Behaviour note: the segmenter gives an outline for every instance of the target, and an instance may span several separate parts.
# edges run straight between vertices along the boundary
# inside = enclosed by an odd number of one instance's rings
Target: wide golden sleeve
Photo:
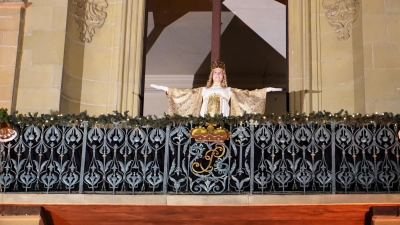
[[[187,89],[183,89],[169,88],[168,91],[168,101],[169,103],[168,108],[168,112],[170,115],[177,114],[183,116],[193,115],[194,116],[199,116],[201,107],[202,99],[202,88]]]
[[[230,115],[233,116],[242,116],[245,112],[248,113],[257,113],[264,114],[265,110],[267,88],[252,90],[252,91],[233,88],[231,88],[231,106]]]

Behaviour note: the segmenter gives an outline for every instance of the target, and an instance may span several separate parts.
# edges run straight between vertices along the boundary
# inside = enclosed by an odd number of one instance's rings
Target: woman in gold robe
[[[267,88],[252,90],[252,91],[233,88],[227,86],[227,80],[224,63],[219,61],[212,62],[211,68],[211,72],[205,88],[204,87],[189,89],[183,89],[169,88],[164,86],[160,86],[152,84],[150,86],[154,88],[166,91],[167,93],[169,103],[168,112],[170,114],[178,114],[182,116],[186,116],[190,115],[203,117],[207,114],[213,116],[221,114],[224,116],[242,116],[245,112],[250,113],[259,113],[263,114],[265,110],[266,93],[272,91],[282,91],[282,88]]]

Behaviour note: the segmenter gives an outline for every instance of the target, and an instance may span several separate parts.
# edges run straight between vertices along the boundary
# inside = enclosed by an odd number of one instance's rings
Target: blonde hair
[[[211,70],[209,77],[207,81],[206,88],[210,88],[213,84],[213,73],[214,69],[221,69],[223,72],[223,78],[220,85],[222,88],[226,88],[227,86],[227,79],[225,70],[221,68],[215,68]]]

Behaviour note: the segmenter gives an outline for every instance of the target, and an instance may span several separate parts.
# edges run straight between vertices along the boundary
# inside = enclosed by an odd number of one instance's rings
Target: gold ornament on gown
[[[183,116],[187,116],[191,115],[196,116],[200,116],[200,113],[202,101],[202,96],[201,94],[202,88],[186,89],[183,90],[174,88],[169,88],[168,93],[168,112],[170,115],[177,114]]]
[[[241,116],[245,113],[264,114],[265,112],[266,96],[267,90],[266,88],[253,90],[252,91],[233,88],[231,88],[231,93],[230,116]]]
[[[207,113],[211,115],[211,116],[218,115],[221,113],[220,100],[220,95],[218,94],[213,94],[211,95],[210,95],[207,107]]]
[[[244,112],[249,113],[257,113],[264,114],[265,110],[266,96],[266,88],[253,90],[252,91],[233,88],[231,88],[230,111],[230,116],[242,116]],[[168,101],[169,99],[169,108],[168,112],[170,115],[177,114],[183,116],[193,115],[194,116],[200,116],[200,111],[202,103],[202,88],[187,89],[183,90],[178,89],[174,88],[169,88]],[[218,115],[222,112],[219,112]]]

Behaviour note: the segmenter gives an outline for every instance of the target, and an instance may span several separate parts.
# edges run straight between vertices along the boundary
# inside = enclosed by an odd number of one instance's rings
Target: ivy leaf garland
[[[63,125],[69,125],[73,124],[80,125],[83,121],[87,121],[90,127],[97,124],[107,125],[114,122],[123,122],[128,126],[147,126],[160,128],[181,123],[186,125],[190,123],[198,125],[205,125],[206,122],[218,125],[248,123],[251,121],[256,124],[260,123],[269,122],[273,124],[305,124],[312,123],[321,124],[334,122],[335,123],[341,122],[348,125],[362,126],[366,124],[379,124],[383,125],[390,124],[400,124],[400,114],[387,113],[377,114],[365,115],[359,114],[350,114],[346,111],[342,110],[336,113],[332,113],[325,111],[313,112],[309,114],[301,113],[287,113],[279,116],[272,114],[257,114],[245,113],[241,116],[231,116],[225,117],[221,115],[217,115],[213,117],[206,115],[204,117],[190,116],[184,117],[176,114],[172,115],[164,114],[163,118],[152,115],[141,117],[132,117],[128,115],[128,110],[122,113],[115,111],[110,114],[103,114],[96,117],[88,115],[86,111],[76,114],[40,114],[36,113],[20,114],[16,111],[10,115],[7,114],[7,109],[0,108],[0,119],[6,119],[13,125],[20,124],[40,126]]]
[[[9,122],[10,118],[9,120],[9,116],[6,108],[0,108],[0,123],[5,122]]]

